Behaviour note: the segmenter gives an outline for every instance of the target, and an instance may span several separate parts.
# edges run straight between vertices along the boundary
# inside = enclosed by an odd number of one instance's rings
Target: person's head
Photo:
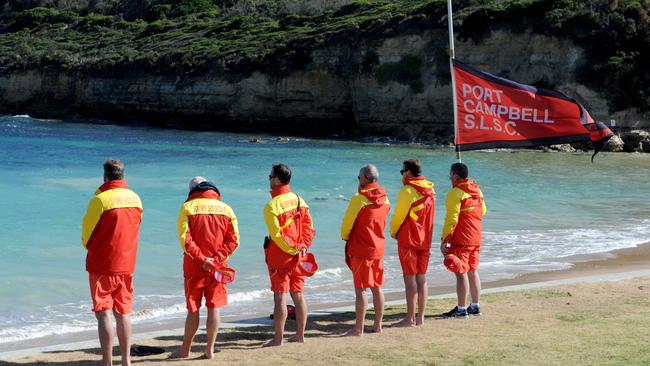
[[[450,172],[450,179],[453,181],[461,179],[465,179],[469,176],[468,168],[465,164],[461,163],[455,163],[451,165]]]
[[[363,187],[364,186],[370,183],[375,183],[378,181],[379,173],[377,167],[372,164],[367,164],[360,169],[358,177],[359,181],[359,185]]]
[[[190,191],[191,191],[198,187],[200,183],[208,181],[207,180],[207,179],[203,177],[200,176],[196,176],[192,178],[191,179],[188,186],[189,190]]]
[[[291,170],[287,165],[283,164],[278,164],[274,165],[273,164],[269,177],[271,189],[282,185],[289,184],[291,179]]]
[[[117,180],[124,179],[125,174],[124,169],[125,171],[124,164],[119,160],[110,159],[105,161],[104,166],[104,183],[113,180]]]
[[[421,175],[422,168],[421,161],[417,159],[410,159],[404,161],[402,170],[400,171],[403,177],[408,178],[416,177]]]

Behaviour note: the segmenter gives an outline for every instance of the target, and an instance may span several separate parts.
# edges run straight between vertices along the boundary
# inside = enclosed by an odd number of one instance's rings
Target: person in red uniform
[[[382,325],[384,305],[384,297],[381,286],[383,285],[384,277],[385,227],[390,205],[384,188],[377,183],[379,175],[377,168],[372,163],[361,168],[358,175],[359,185],[357,193],[351,198],[341,226],[341,238],[346,241],[345,254],[346,263],[352,272],[356,298],[355,306],[356,314],[356,323],[354,327],[344,334],[348,336],[362,336],[364,332],[364,322],[368,301],[366,293],[366,289],[370,288],[373,295],[373,302],[375,313],[373,332],[378,333],[382,332]]]
[[[202,177],[195,177],[190,180],[189,187],[190,192],[178,215],[178,232],[180,244],[184,253],[183,263],[186,304],[188,312],[185,324],[185,332],[182,347],[172,354],[172,358],[189,358],[193,338],[199,328],[201,302],[205,297],[208,314],[206,324],[207,343],[204,352],[205,359],[212,359],[214,355],[214,346],[217,336],[220,317],[219,308],[227,304],[227,292],[225,284],[215,278],[215,268],[227,268],[229,259],[239,246],[238,221],[231,207],[221,201],[220,192],[214,184]]]
[[[448,312],[441,314],[446,317],[464,317],[481,314],[479,301],[481,286],[478,270],[482,238],[482,220],[487,210],[483,195],[479,187],[468,175],[468,167],[462,163],[453,163],[451,167],[449,176],[453,187],[446,196],[446,216],[440,250],[444,256],[452,254],[458,258],[460,265],[455,273],[458,305]],[[472,303],[470,307],[466,307],[466,299],[468,286],[471,294]]]
[[[390,226],[391,236],[397,239],[399,260],[402,267],[405,286],[407,309],[406,317],[395,325],[406,327],[423,324],[428,293],[426,281],[426,274],[428,267],[434,222],[435,194],[433,183],[420,174],[422,169],[420,160],[411,159],[403,162],[401,173],[404,186],[399,192],[397,204]],[[416,317],[415,308],[416,302],[418,306],[418,312]]]
[[[133,302],[133,289],[132,282],[136,259],[139,231],[142,215],[142,205],[139,196],[129,189],[124,178],[124,164],[118,160],[107,160],[104,164],[104,184],[99,187],[94,196],[89,202],[82,224],[82,245],[87,249],[86,268],[89,274],[89,282],[94,312],[98,321],[98,331],[102,354],[102,366],[112,365],[112,353],[114,332],[110,312],[115,315],[122,365],[130,366],[131,328],[130,316]]]
[[[269,236],[265,239],[264,250],[271,283],[271,289],[274,294],[274,326],[275,332],[274,339],[264,346],[280,346],[283,342],[284,328],[287,316],[287,293],[290,293],[296,308],[296,334],[288,341],[295,342],[304,342],[304,333],[308,314],[307,305],[303,295],[305,276],[300,264],[303,258],[307,257],[307,251],[311,245],[315,234],[308,206],[305,201],[290,190],[291,170],[286,164],[277,164],[272,167],[269,177],[272,198],[264,208],[264,219],[268,230]]]

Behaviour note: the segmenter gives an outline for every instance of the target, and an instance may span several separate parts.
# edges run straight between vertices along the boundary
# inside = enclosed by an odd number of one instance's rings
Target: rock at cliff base
[[[619,152],[624,150],[624,146],[625,144],[623,140],[620,136],[616,135],[613,135],[607,142],[605,145],[605,150],[612,152]]]

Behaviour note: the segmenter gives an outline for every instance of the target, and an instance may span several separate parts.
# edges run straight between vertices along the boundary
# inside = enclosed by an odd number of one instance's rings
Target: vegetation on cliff
[[[420,33],[428,29],[444,29],[446,25],[446,0],[281,0],[277,1],[239,0],[0,0],[0,71],[35,69],[53,69],[113,76],[130,72],[160,74],[224,73],[235,78],[260,70],[280,75],[309,65],[311,50],[331,46],[355,47],[398,34]],[[577,78],[607,95],[612,110],[634,107],[644,111],[650,110],[650,0],[463,0],[455,2],[458,37],[479,41],[495,28],[518,32],[530,31],[571,39],[586,50],[589,60]],[[422,61],[408,57],[397,63],[379,65],[377,58],[370,55],[363,60],[344,64],[336,71],[346,75],[371,70],[380,82],[395,80],[410,85],[414,92],[423,90],[417,69]],[[432,56],[445,60],[443,53]]]

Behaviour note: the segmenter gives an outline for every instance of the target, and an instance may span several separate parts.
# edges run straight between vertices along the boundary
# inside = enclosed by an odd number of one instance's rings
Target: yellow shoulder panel
[[[370,204],[371,203],[368,198],[358,193],[357,193],[351,197],[349,204],[344,216],[341,227],[341,239],[347,241],[349,238],[350,234],[352,230],[358,214],[362,208]]]
[[[390,223],[390,233],[392,238],[396,238],[398,232],[404,221],[409,213],[410,213],[411,205],[416,201],[422,197],[413,187],[407,186],[403,186],[398,195],[397,205],[394,211],[392,219]]]
[[[447,193],[446,200],[446,213],[445,222],[443,228],[442,240],[444,241],[448,236],[452,234],[458,222],[458,217],[460,213],[462,200],[471,196],[459,188],[454,187]]]

